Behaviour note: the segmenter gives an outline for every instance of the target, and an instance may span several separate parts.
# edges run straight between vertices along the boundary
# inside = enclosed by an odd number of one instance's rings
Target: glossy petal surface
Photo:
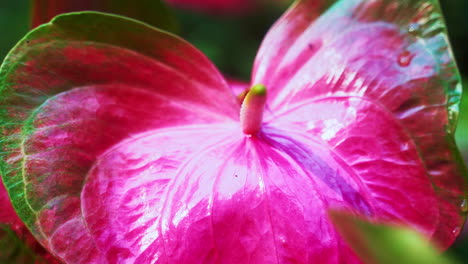
[[[444,247],[450,244],[458,234],[458,230],[464,217],[460,209],[467,183],[463,178],[466,172],[454,143],[453,137],[461,88],[457,71],[451,55],[440,11],[436,1],[388,1],[384,0],[364,1],[319,1],[300,1],[276,23],[267,36],[257,56],[252,83],[262,83],[269,88],[269,107],[275,114],[271,119],[278,119],[288,127],[287,119],[296,124],[298,119],[290,114],[291,109],[306,108],[315,101],[325,98],[355,98],[366,104],[371,103],[383,113],[390,114],[388,118],[399,125],[402,132],[411,139],[407,145],[397,147],[403,152],[409,148],[417,151],[423,168],[433,184],[439,199],[440,217],[433,237]],[[355,154],[375,156],[377,149],[372,146],[363,145],[353,151],[343,150],[350,163],[360,162],[361,158]],[[308,131],[316,116],[332,110],[331,105],[302,116],[300,130]],[[332,148],[352,140],[348,134],[330,133],[326,139]],[[434,221],[421,215],[419,223]],[[347,131],[341,122],[333,129]],[[368,123],[367,128],[374,129],[375,123]],[[322,16],[318,17],[318,10],[325,10]],[[386,166],[378,166],[377,170],[384,170]],[[376,162],[369,162],[368,166],[374,166]],[[369,114],[357,111],[357,115]],[[412,191],[419,185],[413,185]]]
[[[4,78],[2,103],[4,123],[3,130],[7,133],[12,133],[4,146],[7,153],[4,171],[10,172],[4,179],[20,216],[45,246],[64,260],[75,263],[100,262],[100,257],[82,221],[80,207],[80,194],[84,178],[98,155],[117,142],[136,133],[161,127],[193,124],[231,121],[236,119],[238,105],[225,82],[209,61],[190,45],[177,38],[139,23],[117,17],[90,13],[65,15],[56,19],[49,25],[32,32],[7,59],[2,70]],[[227,97],[221,102],[210,99],[215,95],[219,98]],[[70,250],[70,245],[75,245],[84,251]],[[21,74],[8,75],[12,69]],[[94,21],[94,27],[89,27],[89,21]],[[27,119],[25,126],[19,123]]]
[[[400,149],[411,141],[389,114],[381,111],[372,104],[356,99],[345,98],[318,102],[290,113],[299,119],[324,106],[333,107],[333,111],[327,112],[317,118],[310,133],[303,132],[299,124],[288,124],[287,130],[277,129],[284,124],[276,123],[264,128],[262,135],[257,138],[247,138],[241,134],[236,126],[186,128],[182,130],[172,129],[149,132],[122,142],[101,156],[90,172],[82,196],[84,216],[99,249],[106,255],[109,262],[147,263],[155,261],[177,263],[217,263],[221,261],[232,263],[259,263],[280,262],[311,263],[317,261],[322,263],[359,262],[330,225],[327,216],[327,208],[343,208],[372,217],[410,224],[424,232],[432,234],[437,226],[437,221],[420,221],[423,216],[433,220],[439,217],[438,207],[429,206],[437,203],[434,191],[414,148]],[[319,140],[332,133],[345,134],[349,137],[338,146],[331,148]],[[378,150],[371,154],[359,153],[359,162],[354,162],[352,152],[369,147]],[[342,124],[347,130],[321,126],[323,123]]]
[[[361,263],[335,230],[326,213],[331,208],[339,208],[374,219],[407,225],[417,229],[446,248],[455,238],[464,218],[460,209],[466,188],[465,173],[453,142],[455,115],[459,91],[458,80],[436,5],[431,1],[320,1],[304,0],[296,3],[267,36],[256,60],[252,84],[264,84],[268,89],[268,100],[261,132],[253,136],[243,135],[239,122],[239,103],[226,82],[209,61],[190,45],[175,37],[130,20],[92,13],[65,15],[29,34],[8,57],[1,70],[2,88],[1,106],[3,141],[3,177],[19,215],[47,248],[67,262],[78,263]]]
[[[100,251],[105,253],[109,262],[148,263],[154,262],[187,263],[217,263],[221,261],[228,263],[262,263],[292,261],[304,263],[319,259],[328,262],[338,261],[342,248],[338,246],[341,241],[327,221],[325,208],[333,204],[371,214],[373,210],[363,186],[329,151],[316,144],[303,144],[299,139],[282,136],[267,132],[261,139],[245,138],[236,126],[204,127],[154,131],[122,142],[101,156],[89,174],[82,196],[84,216]],[[290,154],[284,152],[296,143],[306,155],[317,155],[309,164],[300,164],[304,156],[292,149]],[[322,177],[330,177],[330,182],[321,182]],[[202,138],[209,138],[200,145]],[[317,233],[317,225],[321,232]]]

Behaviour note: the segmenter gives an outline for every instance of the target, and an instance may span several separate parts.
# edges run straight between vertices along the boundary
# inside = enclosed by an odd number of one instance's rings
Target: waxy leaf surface
[[[261,132],[253,136],[243,135],[239,120],[240,104],[223,77],[199,51],[178,38],[140,23],[114,16],[92,13],[64,15],[30,33],[9,55],[1,69],[1,96],[3,179],[19,215],[45,247],[68,263],[361,263],[359,259],[336,231],[327,214],[328,208],[340,208],[378,220],[407,225],[417,229],[445,248],[455,239],[464,217],[460,207],[464,198],[464,170],[453,142],[455,115],[460,90],[456,69],[450,54],[437,4],[431,1],[337,1],[333,4],[313,0],[297,2],[277,23],[266,37],[257,57],[251,84],[264,84],[268,89],[268,100]]]
[[[401,208],[393,214],[414,214],[416,222],[435,224],[432,236],[445,248],[457,236],[463,220],[460,214],[460,207],[466,188],[466,170],[456,149],[453,138],[461,89],[459,77],[450,51],[440,10],[437,1],[388,1],[384,0],[364,1],[330,1],[305,1],[300,1],[271,29],[258,53],[253,74],[253,83],[263,83],[270,89],[269,107],[276,115],[271,122],[279,126],[288,125],[295,130],[314,135],[328,145],[352,168],[366,181],[372,179],[367,185],[376,200],[385,201],[394,209]],[[415,182],[418,177],[411,176],[414,172],[432,183],[438,202],[422,199],[418,203],[396,199],[395,194],[382,195],[383,189],[394,189],[401,192],[401,199],[408,199],[409,191],[398,183],[406,184],[414,194],[424,189],[426,185]],[[438,204],[440,210],[431,218],[427,212],[416,217],[418,210],[425,210]],[[336,107],[349,111],[340,118],[323,116],[337,114]],[[321,108],[314,108],[315,102],[330,102]],[[380,112],[375,120],[371,119],[369,111]],[[405,155],[412,152],[418,156],[414,159]],[[423,170],[426,177],[411,169]],[[325,9],[325,13],[319,17],[318,11]],[[394,149],[396,156],[388,152],[390,148]],[[400,132],[394,133],[390,132],[393,127]],[[347,107],[353,100],[355,106]],[[376,183],[384,179],[389,181]]]
[[[400,226],[392,225],[381,223],[373,223],[345,212],[337,211],[331,211],[330,214],[331,219],[344,238],[365,263],[372,264],[392,264],[396,261],[401,264],[412,264],[416,263],[437,264],[454,264],[459,263],[450,257],[440,255],[437,249],[420,234],[411,229]]]

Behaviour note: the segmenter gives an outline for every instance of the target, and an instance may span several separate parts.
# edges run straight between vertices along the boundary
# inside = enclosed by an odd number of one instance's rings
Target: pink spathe
[[[94,13],[59,16],[52,24],[39,28],[32,45],[22,43],[17,49],[22,56],[13,70],[20,73],[7,76],[16,94],[7,107],[14,113],[19,101],[35,111],[30,123],[34,128],[22,141],[22,151],[11,155],[25,155],[24,165],[25,197],[29,207],[36,212],[34,235],[53,253],[68,263],[362,263],[329,222],[328,209],[342,209],[380,221],[413,227],[445,249],[453,242],[465,216],[460,210],[466,185],[453,141],[455,102],[459,93],[457,74],[441,24],[428,19],[439,12],[433,1],[372,1],[342,0],[327,8],[324,1],[304,0],[296,3],[273,27],[266,37],[256,58],[251,85],[264,84],[268,92],[260,130],[250,136],[243,133],[240,117],[241,106],[222,75],[199,51],[179,38],[134,22]],[[21,101],[43,93],[54,95],[31,107],[36,101]],[[409,23],[420,23],[423,30],[417,36],[408,32]],[[101,31],[96,36],[83,21],[90,21]],[[116,22],[126,26],[115,27]]]

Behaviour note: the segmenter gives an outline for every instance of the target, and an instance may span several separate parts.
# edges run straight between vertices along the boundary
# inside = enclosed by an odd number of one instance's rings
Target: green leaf
[[[344,239],[359,257],[366,263],[393,264],[456,264],[457,262],[445,256],[440,255],[436,247],[432,245],[419,233],[414,230],[401,226],[389,225],[374,223],[348,213],[340,211],[331,210],[329,214],[332,221]]]
[[[161,0],[141,0],[137,1],[117,0],[70,0],[66,1],[60,0],[32,0],[32,27],[36,27],[40,25],[48,22],[54,17],[60,14],[64,13],[89,10],[116,14],[125,16],[139,20],[151,25],[167,31],[175,33],[178,32],[179,28],[177,21],[168,7]]]
[[[468,137],[466,136],[468,132],[468,93],[464,91],[462,98],[460,106],[458,125],[457,131],[456,134],[456,140],[461,149],[463,153],[468,154]],[[468,86],[468,80],[465,80],[463,83],[465,90]]]

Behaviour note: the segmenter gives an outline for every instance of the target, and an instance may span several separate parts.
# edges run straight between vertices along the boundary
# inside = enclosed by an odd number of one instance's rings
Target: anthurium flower
[[[89,12],[63,15],[29,33],[9,54],[1,69],[2,176],[16,210],[37,239],[52,253],[69,263],[360,263],[359,259],[336,231],[327,214],[329,208],[344,210],[379,221],[410,226],[445,248],[457,237],[467,211],[465,171],[453,139],[461,86],[447,40],[438,4],[434,1],[363,1],[357,0],[327,1],[303,0],[297,2],[273,27],[265,38],[256,58],[250,89],[240,104],[222,76],[207,58],[192,46],[179,38],[141,23],[120,17]]]

